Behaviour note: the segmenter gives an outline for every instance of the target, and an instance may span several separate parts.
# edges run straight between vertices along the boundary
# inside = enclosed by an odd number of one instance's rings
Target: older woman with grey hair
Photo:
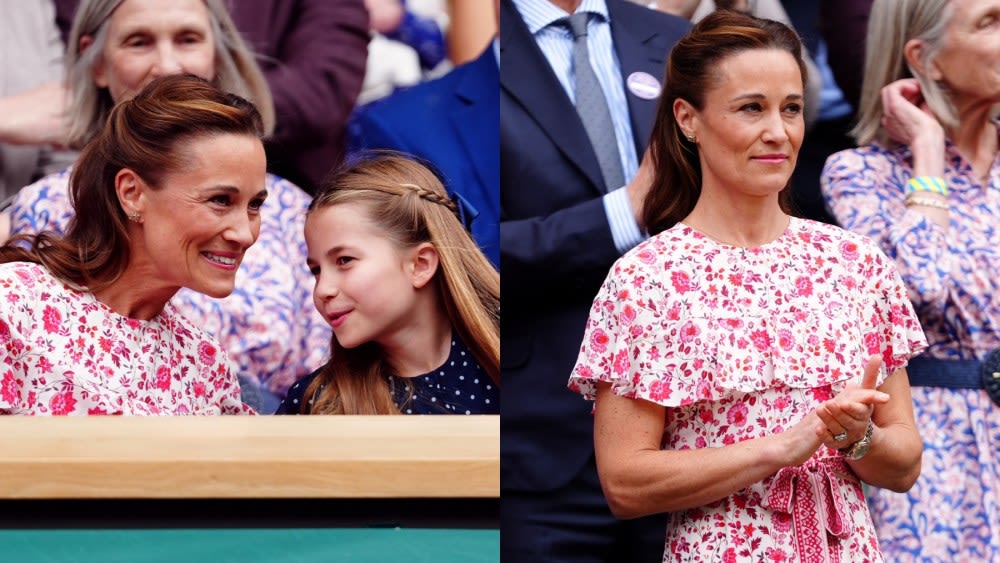
[[[115,103],[129,99],[155,78],[166,74],[189,73],[211,81],[224,90],[249,99],[260,109],[267,133],[274,129],[274,108],[266,82],[251,53],[237,31],[221,0],[84,0],[76,13],[70,35],[67,59],[68,86],[71,91],[69,137],[71,145],[81,147],[97,134]],[[231,296],[218,300],[182,288],[172,300],[182,313],[220,340],[245,386],[245,400],[264,412],[272,412],[291,383],[325,361],[331,332],[311,303],[312,277],[305,265],[306,249],[301,235],[309,196],[294,184],[269,174],[266,187],[269,195],[261,211],[260,239],[247,251],[237,276],[235,289]],[[49,176],[21,190],[10,210],[12,235],[45,231],[65,232],[73,214],[68,193],[69,170]]]
[[[924,440],[923,470],[914,487],[905,495],[874,489],[870,497],[879,540],[887,560],[1000,561],[1000,459],[1000,394],[994,374],[1000,371],[1000,235],[996,226],[1000,211],[1000,160],[1000,140],[995,105],[1000,99],[1000,0],[875,0],[869,23],[866,66],[858,123],[853,133],[860,147],[830,156],[823,175],[823,189],[829,207],[842,226],[874,238],[896,262],[927,336],[929,348],[908,367],[917,423]]]

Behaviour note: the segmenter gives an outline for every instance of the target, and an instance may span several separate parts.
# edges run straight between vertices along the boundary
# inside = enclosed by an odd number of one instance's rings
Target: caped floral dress
[[[119,315],[95,298],[92,293],[69,287],[36,263],[13,262],[0,265],[0,414],[65,415],[109,414],[126,415],[195,415],[252,414],[252,410],[240,401],[240,387],[219,344],[181,315],[170,302],[154,319],[143,321]]]
[[[793,218],[785,232],[771,243],[750,249],[724,245],[681,223],[638,245],[615,264],[593,304],[579,358],[569,381],[570,388],[593,400],[597,382],[607,382],[616,394],[665,406],[664,450],[715,448],[776,433],[795,424],[824,401],[836,395],[849,381],[859,381],[868,356],[879,353],[885,361],[879,384],[925,346],[924,338],[894,265],[869,240],[829,225]],[[715,503],[673,513],[666,534],[664,561],[719,562],[803,561],[882,561],[860,482],[839,452],[823,446],[804,465],[784,469]]]
[[[837,153],[828,159],[821,182],[827,203],[837,221],[847,229],[872,237],[896,263],[929,341],[928,356],[941,359],[982,360],[1000,344],[1000,154],[995,159],[986,179],[980,179],[950,140],[945,147],[945,177],[949,187],[949,229],[940,228],[919,211],[905,206],[904,185],[913,174],[911,150],[904,146],[872,145]],[[868,497],[880,540],[888,560],[902,562],[1000,561],[1000,409],[982,389],[912,387],[915,417],[924,442],[922,472],[915,485],[905,494],[872,488]]]

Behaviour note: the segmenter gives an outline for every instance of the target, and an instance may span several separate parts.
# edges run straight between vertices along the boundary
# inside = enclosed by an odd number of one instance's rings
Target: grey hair
[[[106,120],[114,103],[108,90],[97,87],[93,77],[93,69],[99,61],[108,38],[109,21],[113,13],[124,0],[83,0],[76,12],[70,32],[66,55],[67,86],[71,93],[69,112],[68,146],[79,149],[95,136]],[[262,117],[266,136],[274,132],[275,112],[269,88],[252,52],[241,37],[222,0],[202,0],[208,9],[215,50],[215,71],[214,84],[224,91],[238,95],[254,103]],[[80,52],[80,39],[87,35],[93,40],[86,50]]]
[[[881,88],[899,79],[912,77],[918,80],[923,98],[931,110],[946,127],[955,127],[958,123],[958,115],[946,85],[916,71],[906,60],[904,49],[907,42],[913,39],[921,40],[926,44],[920,63],[924,69],[928,69],[942,47],[946,30],[954,11],[949,0],[874,0],[869,19],[867,35],[865,68],[858,111],[858,122],[851,132],[858,146],[877,141],[886,145],[890,140],[881,123],[884,112],[881,100]]]

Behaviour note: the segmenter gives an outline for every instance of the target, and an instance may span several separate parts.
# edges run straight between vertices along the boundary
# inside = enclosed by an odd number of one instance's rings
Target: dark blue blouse
[[[445,363],[429,373],[410,378],[387,377],[395,403],[403,414],[500,414],[500,401],[499,390],[474,358],[472,354],[460,340],[453,338],[451,352]],[[318,370],[294,383],[274,414],[299,414],[305,391],[322,370]],[[408,379],[413,390],[408,394],[405,383]],[[311,396],[307,401],[311,405],[313,401]]]

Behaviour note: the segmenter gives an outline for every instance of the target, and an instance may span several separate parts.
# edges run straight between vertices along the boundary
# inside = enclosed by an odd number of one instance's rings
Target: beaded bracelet
[[[941,177],[931,176],[917,176],[909,179],[904,190],[907,195],[920,192],[927,192],[939,194],[944,196],[948,196],[948,188],[945,179]]]
[[[906,206],[924,206],[947,210],[951,209],[946,201],[930,197],[924,197],[916,196],[912,194],[905,199]]]

